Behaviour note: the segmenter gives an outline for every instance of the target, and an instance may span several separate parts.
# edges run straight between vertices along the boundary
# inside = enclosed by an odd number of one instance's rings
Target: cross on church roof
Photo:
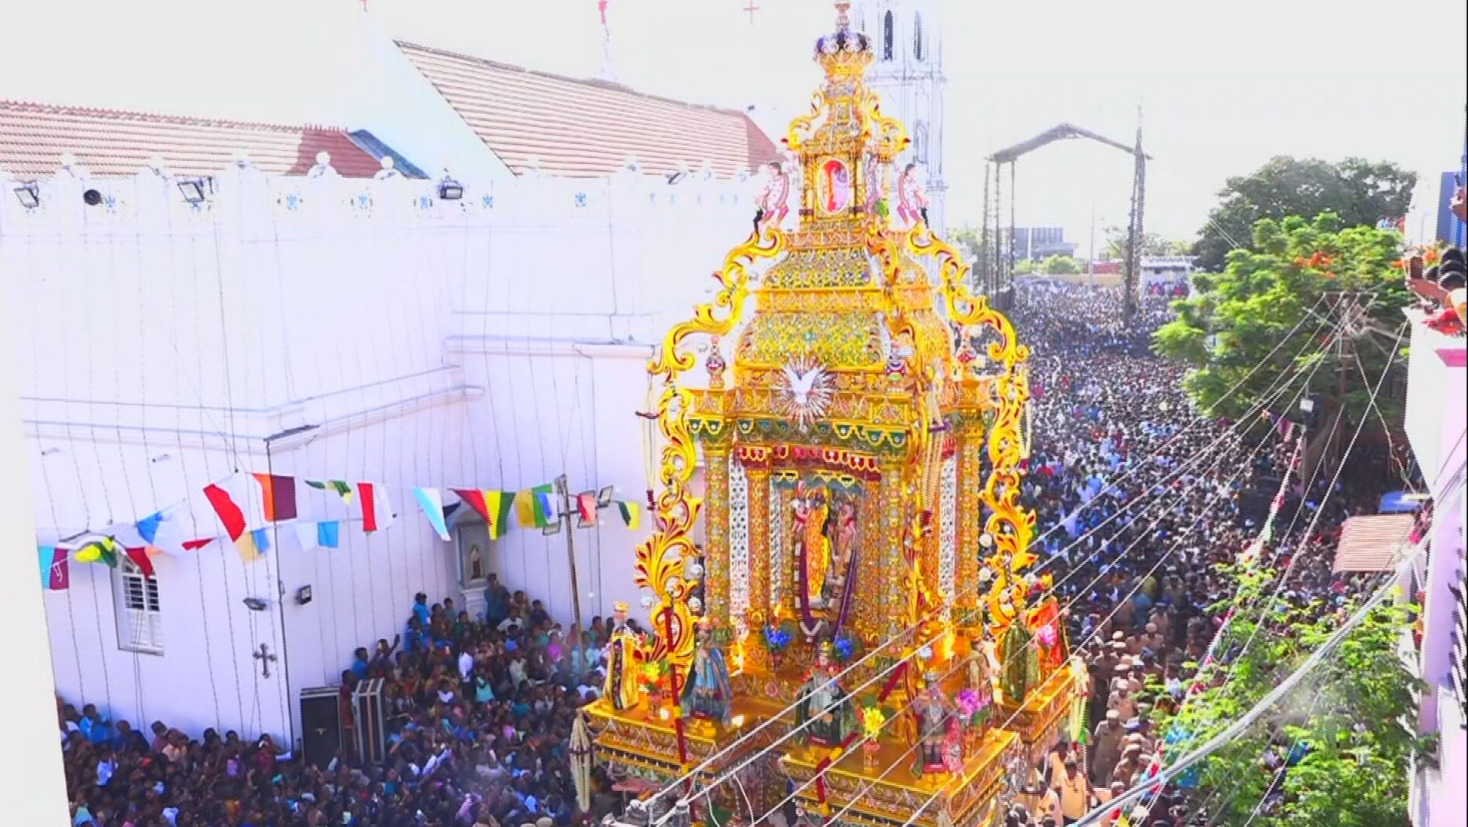
[[[755,4],[753,0],[748,0],[748,5],[743,10],[749,13],[750,19],[750,23],[754,24],[754,12],[762,8]]]

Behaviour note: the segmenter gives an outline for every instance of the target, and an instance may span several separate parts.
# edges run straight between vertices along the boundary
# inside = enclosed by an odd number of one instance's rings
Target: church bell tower
[[[884,114],[895,117],[907,125],[912,141],[910,148],[898,159],[899,169],[909,163],[918,163],[930,202],[928,223],[939,236],[946,233],[946,195],[944,127],[946,78],[943,72],[942,26],[938,11],[938,0],[855,0],[851,14],[855,27],[871,39],[875,58],[867,74],[868,86],[881,94]]]

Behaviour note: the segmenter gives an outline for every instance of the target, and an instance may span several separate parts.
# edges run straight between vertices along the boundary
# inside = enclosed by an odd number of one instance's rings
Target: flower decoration
[[[652,660],[643,664],[638,678],[641,685],[645,690],[650,692],[663,690],[665,681],[668,675],[668,666],[665,660]]]
[[[979,698],[977,692],[971,689],[965,689],[960,691],[957,697],[957,705],[962,717],[967,718],[971,717],[979,708]]]
[[[832,648],[832,654],[837,661],[842,664],[848,663],[857,655],[859,648],[859,642],[848,633],[844,632],[835,638]]]
[[[867,707],[862,710],[861,721],[865,738],[874,739],[878,737],[886,722],[886,717],[878,707]]]
[[[1046,648],[1051,648],[1055,646],[1058,640],[1058,633],[1054,623],[1047,623],[1038,629],[1036,635],[1041,645]]]
[[[767,649],[773,653],[783,652],[791,643],[794,636],[792,630],[783,624],[769,624],[764,627],[763,634]]]

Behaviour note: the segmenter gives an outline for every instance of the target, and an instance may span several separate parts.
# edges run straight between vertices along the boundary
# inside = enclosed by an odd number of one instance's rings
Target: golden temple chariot
[[[811,824],[987,826],[1026,779],[1027,767],[1078,721],[1080,686],[1049,581],[1026,577],[1034,516],[1020,507],[1028,358],[1009,321],[967,290],[968,266],[927,227],[924,198],[911,165],[897,166],[909,142],[902,124],[884,115],[864,76],[873,56],[867,37],[850,29],[842,2],[835,31],[815,43],[825,78],[808,114],[790,124],[787,161],[770,165],[753,232],[723,263],[718,296],[670,331],[648,367],[660,386],[655,420],[660,457],[655,533],[637,550],[637,583],[650,593],[649,639],[613,632],[605,697],[590,706],[596,760],[616,778],[636,777],[724,823],[750,824],[789,799]]]

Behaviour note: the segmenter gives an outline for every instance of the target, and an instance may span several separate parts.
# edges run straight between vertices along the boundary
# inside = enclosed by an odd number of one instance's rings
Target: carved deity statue
[[[917,224],[920,220],[926,224],[929,201],[920,181],[915,163],[909,163],[904,169],[899,178],[897,187],[899,204],[898,209],[899,218],[909,227]]]
[[[797,706],[797,727],[810,722],[801,733],[807,742],[821,746],[835,746],[840,744],[852,730],[855,722],[855,714],[847,700],[847,694],[837,678],[838,671],[830,656],[832,646],[828,640],[819,645],[817,663],[811,670],[801,689]]]
[[[816,608],[824,606],[824,592],[832,561],[832,547],[828,526],[830,510],[827,491],[822,485],[809,490],[799,484],[792,505],[794,512],[793,543],[800,574],[804,579],[805,595],[810,606]]]
[[[945,743],[948,739],[953,709],[944,697],[937,673],[930,673],[926,678],[927,686],[923,694],[916,698],[913,704],[913,713],[917,721],[917,727],[920,740],[918,761],[914,771],[917,775],[946,771],[944,751]]]
[[[605,649],[606,673],[603,689],[603,697],[609,701],[614,709],[621,711],[633,708],[638,701],[636,674],[640,643],[638,637],[627,626],[628,605],[619,601],[614,606],[613,623]]]
[[[790,177],[779,161],[771,161],[766,166],[768,176],[765,185],[757,199],[757,210],[755,220],[756,232],[762,232],[766,226],[772,225],[778,228],[789,212],[788,201],[791,188]]]
[[[715,721],[725,725],[730,722],[732,691],[727,662],[724,652],[712,641],[712,626],[706,618],[700,625],[697,635],[698,643],[688,677],[684,684],[680,705],[685,716],[692,716]]]

